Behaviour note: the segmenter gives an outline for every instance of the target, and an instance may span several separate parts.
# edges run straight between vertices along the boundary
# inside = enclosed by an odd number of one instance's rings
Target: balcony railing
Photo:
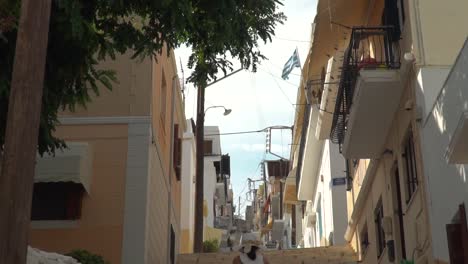
[[[398,39],[394,39],[393,27],[389,26],[382,26],[378,27],[353,27],[349,45],[344,54],[343,64],[334,113],[330,137],[333,142],[342,145],[346,130],[348,117],[350,113],[357,78],[361,70],[400,69],[400,51]]]

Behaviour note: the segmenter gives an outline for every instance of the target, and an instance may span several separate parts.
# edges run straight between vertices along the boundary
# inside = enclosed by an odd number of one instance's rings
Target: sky
[[[244,71],[235,74],[207,88],[205,94],[205,108],[216,105],[221,105],[233,110],[227,117],[223,115],[224,110],[219,108],[210,109],[205,115],[205,126],[219,126],[220,133],[225,133],[257,130],[276,125],[292,126],[294,121],[296,97],[300,79],[300,68],[295,68],[291,73],[288,80],[281,79],[282,68],[297,47],[302,66],[306,58],[310,44],[311,24],[315,16],[317,4],[316,0],[284,0],[280,9],[287,17],[287,21],[282,25],[277,26],[272,42],[260,46],[260,50],[268,59],[261,62],[256,73]],[[246,207],[249,203],[247,179],[257,180],[261,178],[261,173],[259,165],[262,160],[271,160],[279,158],[265,152],[266,133],[252,133],[254,134],[221,135],[221,147],[223,154],[229,154],[231,158],[231,180],[236,208],[241,196],[241,214]],[[272,152],[278,155],[288,159],[291,146],[291,130],[274,130],[272,134]],[[190,84],[185,85],[186,106],[186,117],[196,119],[196,89]],[[190,74],[187,63],[191,48],[181,47],[175,51],[176,59],[181,62],[178,66],[180,76],[182,68],[186,79]]]

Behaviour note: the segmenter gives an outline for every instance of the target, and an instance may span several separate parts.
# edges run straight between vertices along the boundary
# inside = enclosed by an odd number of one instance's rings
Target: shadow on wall
[[[449,164],[446,157],[449,144],[453,137],[461,116],[468,111],[468,90],[466,86],[468,82],[468,41],[456,62],[444,86],[438,96],[435,105],[427,119],[423,121],[422,128],[421,147],[423,160],[424,174],[427,180],[430,209],[430,220],[432,232],[432,239],[434,254],[435,258],[448,262],[449,256],[447,244],[446,224],[450,223],[454,214],[456,214],[459,204],[463,203],[468,204],[468,181],[466,173],[468,169],[468,166],[463,164]]]

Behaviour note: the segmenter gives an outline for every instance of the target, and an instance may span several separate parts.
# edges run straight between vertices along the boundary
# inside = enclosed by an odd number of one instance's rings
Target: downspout
[[[171,112],[170,133],[170,153],[168,171],[169,179],[168,202],[168,240],[171,244],[171,214],[172,200],[171,198],[173,169],[172,163],[173,165],[174,147],[174,138],[173,140],[174,132],[174,120],[175,104],[176,84],[175,80],[177,79],[177,75],[174,75],[172,79],[172,87],[171,104],[172,108]],[[168,250],[167,259],[167,263],[171,263],[170,258],[170,253],[171,247],[169,243]],[[177,254],[174,255],[177,257]],[[175,240],[174,243],[176,245]]]

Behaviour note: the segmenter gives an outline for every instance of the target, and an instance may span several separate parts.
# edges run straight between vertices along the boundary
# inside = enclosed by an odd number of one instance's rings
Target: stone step
[[[345,264],[357,263],[357,255],[349,246],[331,246],[329,247],[323,247],[303,249],[277,250],[265,251],[264,254],[267,257],[271,264]],[[214,253],[192,254],[182,254],[178,256],[178,264],[231,264],[233,260],[238,254],[237,252],[231,252],[227,253]]]

